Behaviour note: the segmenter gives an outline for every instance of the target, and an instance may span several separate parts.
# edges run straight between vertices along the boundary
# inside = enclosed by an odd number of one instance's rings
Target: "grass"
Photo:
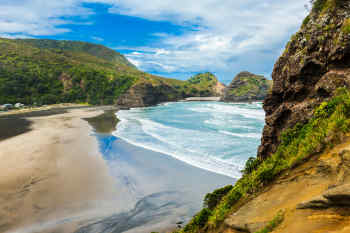
[[[260,230],[254,233],[269,233],[273,231],[275,229],[283,222],[284,218],[284,213],[283,211],[279,211],[275,217],[267,224],[267,226]]]
[[[350,92],[345,88],[340,88],[330,100],[321,104],[316,108],[312,117],[305,125],[298,124],[291,128],[284,131],[281,136],[281,142],[276,152],[267,159],[263,161],[248,161],[243,177],[234,186],[220,201],[213,210],[206,209],[204,215],[201,211],[181,232],[188,232],[192,233],[197,232],[203,228],[210,228],[214,229],[221,224],[227,215],[231,213],[234,206],[240,199],[250,193],[256,193],[266,185],[272,182],[281,172],[294,167],[301,163],[311,156],[335,145],[341,142],[343,136],[350,131]],[[197,218],[201,219],[200,224],[198,224]],[[256,169],[250,169],[252,165]],[[205,218],[207,222],[203,224]]]
[[[261,90],[262,87],[266,87],[269,88],[271,84],[269,81],[262,77],[258,76],[250,76],[248,77],[240,77],[239,80],[240,81],[244,82],[244,85],[242,85],[238,88],[233,89],[231,93],[231,94],[239,97],[242,96],[250,94],[251,95],[257,95],[264,90]]]
[[[345,20],[342,26],[342,32],[346,34],[350,34],[350,18],[349,18]]]

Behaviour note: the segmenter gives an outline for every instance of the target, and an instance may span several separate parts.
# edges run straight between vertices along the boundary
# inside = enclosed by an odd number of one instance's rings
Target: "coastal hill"
[[[123,107],[139,107],[157,104],[162,102],[179,100],[188,97],[211,96],[219,96],[224,86],[220,84],[215,76],[209,73],[200,74],[187,81],[183,81],[156,76],[140,71],[121,54],[101,45],[75,41],[63,41],[40,39],[21,39],[13,40],[0,38],[0,104],[13,103],[33,104],[80,103],[85,102],[96,105],[117,103]]]
[[[220,101],[229,102],[238,102],[255,101],[259,101],[264,100],[272,86],[272,81],[266,79],[265,77],[257,75],[245,71],[240,73],[239,73],[225,90],[223,95]]]
[[[264,102],[264,108],[266,112],[266,124],[257,158],[248,159],[241,179],[233,186],[228,186],[208,194],[205,198],[204,207],[180,232],[212,232],[229,233],[248,232],[252,233],[283,232],[316,232],[341,233],[350,232],[350,126],[350,16],[349,1],[331,0],[316,0],[310,13],[304,21],[300,29],[289,41],[284,52],[275,65],[273,73],[273,87]]]
[[[41,104],[52,104],[64,102],[88,102],[92,104],[112,104],[119,95],[129,88],[142,73],[135,68],[124,56],[112,50],[102,46],[83,42],[67,41],[41,40],[20,40],[0,39],[0,104],[8,103]]]
[[[142,77],[124,94],[119,98],[117,104],[122,107],[140,107],[151,106],[162,102],[182,100],[182,99],[190,97],[204,97],[221,96],[225,87],[212,73],[206,72],[208,73],[201,73],[194,76],[185,81],[163,78],[152,76],[152,78],[146,77]]]

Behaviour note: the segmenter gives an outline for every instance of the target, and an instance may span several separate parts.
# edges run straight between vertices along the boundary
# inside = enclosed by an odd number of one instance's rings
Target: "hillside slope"
[[[266,79],[265,77],[257,75],[245,71],[240,73],[234,78],[230,84],[225,90],[221,99],[221,101],[228,102],[237,102],[256,101],[260,101],[264,100],[272,86],[272,81]]]
[[[204,208],[180,232],[199,232],[236,233],[240,232],[257,233],[279,232],[288,233],[302,232],[309,233],[341,233],[350,232],[350,89],[350,1],[332,0],[316,0],[309,16],[305,19],[299,32],[294,35],[286,47],[285,51],[275,65],[273,73],[273,87],[264,102],[264,108],[266,112],[266,125],[264,129],[262,143],[259,149],[258,158],[252,158],[248,160],[241,179],[234,185],[217,190],[205,197]]]
[[[107,61],[114,63],[118,65],[125,65],[133,68],[137,68],[133,64],[128,61],[123,55],[116,51],[106,47],[102,45],[85,42],[75,41],[59,40],[39,39],[41,40],[35,39],[17,39],[16,42],[19,43],[23,43],[31,45],[34,47],[42,49],[53,49],[57,51],[68,51],[75,52],[79,53],[79,52],[88,54]]]
[[[50,104],[62,102],[88,102],[94,104],[112,104],[119,95],[124,92],[137,80],[141,73],[120,54],[102,46],[83,42],[63,41],[41,40],[18,40],[0,39],[0,104],[5,103],[14,103],[19,102],[27,104],[32,104],[35,102],[39,104]]]

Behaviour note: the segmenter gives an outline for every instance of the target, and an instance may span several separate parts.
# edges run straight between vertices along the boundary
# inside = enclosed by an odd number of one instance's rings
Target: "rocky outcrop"
[[[233,213],[225,219],[224,227],[218,230],[210,231],[206,231],[215,233],[262,232],[293,233],[298,232],[326,232],[339,233],[350,232],[349,216],[350,198],[350,170],[348,160],[350,156],[349,145],[350,141],[348,139],[345,143],[337,146],[331,150],[320,155],[308,161],[296,168],[285,172],[272,184],[259,193],[251,196]],[[283,211],[284,215],[283,221],[272,231],[262,231],[279,211]]]
[[[156,77],[148,78],[142,78],[117,99],[117,105],[123,108],[143,107],[152,106],[164,102],[166,102],[182,100],[189,97],[217,97],[222,95],[223,89],[226,87],[212,74],[210,72],[198,74],[185,81]]]
[[[350,87],[350,2],[337,0],[316,0],[312,11],[309,16],[305,19],[300,31],[296,33],[288,44],[283,54],[278,60],[274,67],[272,76],[273,82],[272,92],[266,98],[264,104],[264,108],[266,112],[266,125],[263,132],[262,142],[258,152],[259,158],[265,158],[275,152],[280,142],[279,138],[282,131],[293,126],[298,122],[302,123],[308,121],[312,115],[313,111],[317,105],[331,97],[338,87]]]
[[[268,93],[271,87],[272,82],[264,77],[250,73],[245,71],[240,73],[236,76],[228,87],[226,87],[222,96],[221,101],[228,102],[239,102],[256,101],[260,101],[264,100]]]
[[[159,85],[153,85],[152,83],[144,82],[140,82],[131,87],[130,89],[117,100],[117,105],[124,108],[143,107],[152,106],[163,102],[176,101],[187,97],[185,93],[176,89],[176,87],[163,83]]]

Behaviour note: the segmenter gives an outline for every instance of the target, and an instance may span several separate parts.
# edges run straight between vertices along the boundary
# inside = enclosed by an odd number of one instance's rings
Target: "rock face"
[[[262,76],[256,75],[245,71],[240,73],[235,77],[231,83],[224,91],[221,101],[228,102],[240,102],[255,101],[259,101],[264,100],[268,93],[271,87],[272,83],[271,81]]]
[[[313,113],[313,109],[323,101],[332,96],[335,90],[340,87],[350,87],[350,2],[337,0],[317,0],[310,15],[305,19],[301,28],[292,38],[290,42],[288,43],[284,52],[275,65],[272,76],[273,80],[273,86],[272,91],[265,100],[264,107],[266,114],[266,125],[263,132],[262,142],[258,152],[258,157],[265,158],[275,152],[280,142],[279,137],[282,131],[293,126],[298,122],[302,123],[308,121]]]
[[[218,79],[212,74],[208,72],[195,75],[186,81],[183,81],[171,79],[157,78],[150,79],[142,78],[117,100],[117,105],[123,108],[142,107],[152,106],[164,102],[176,101],[191,97],[210,97],[221,96],[225,86],[217,80]]]
[[[165,83],[161,83],[160,85],[153,85],[150,83],[144,82],[140,82],[133,86],[124,94],[117,100],[117,105],[125,108],[142,107],[152,106],[163,102],[176,101],[187,97],[185,92],[178,91],[175,87]]]

